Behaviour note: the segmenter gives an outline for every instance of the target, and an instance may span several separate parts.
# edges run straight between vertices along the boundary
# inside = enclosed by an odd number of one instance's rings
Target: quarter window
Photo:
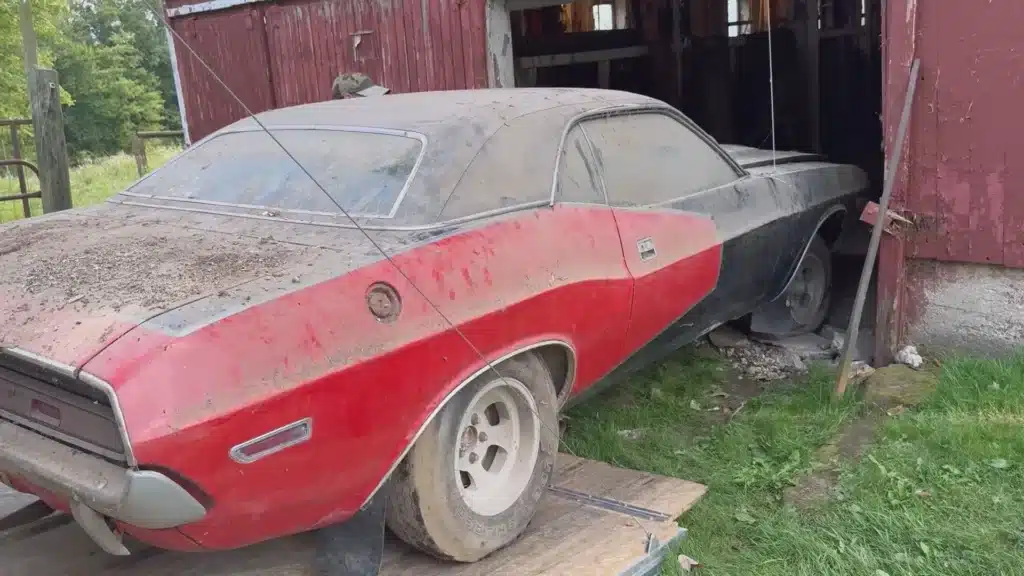
[[[588,144],[581,128],[577,125],[569,133],[566,139],[558,175],[558,200],[565,202],[589,203],[605,205],[605,201],[596,176],[597,172],[592,160]]]
[[[591,141],[599,164],[602,168],[609,202],[614,206],[640,206],[660,203],[683,197],[700,191],[725,185],[738,179],[738,174],[713,146],[682,123],[667,115],[655,113],[642,113],[613,116],[589,121],[583,127]]]

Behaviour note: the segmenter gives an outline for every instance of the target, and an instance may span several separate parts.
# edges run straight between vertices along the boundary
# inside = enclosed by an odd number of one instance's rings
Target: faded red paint
[[[576,361],[574,392],[581,393],[630,356],[642,344],[715,288],[722,251],[711,219],[687,213],[663,213],[560,205],[509,217],[480,228],[471,228],[393,257],[395,262],[473,343],[472,349],[388,261],[381,261],[249,308],[179,338],[139,327],[91,359],[84,368],[114,386],[139,467],[157,465],[193,482],[215,503],[206,519],[174,530],[144,531],[123,527],[138,538],[166,548],[235,548],[345,520],[365,502],[432,412],[455,386],[487,366],[476,350],[491,361],[529,345],[552,340],[571,345]],[[228,458],[233,445],[308,416],[316,423],[311,441],[244,466]],[[376,281],[390,282],[402,296],[402,315],[393,323],[380,323],[366,310],[365,287]],[[636,232],[651,226],[673,233],[659,235],[659,264],[623,254],[622,241],[634,245]],[[66,503],[48,495],[57,508]]]
[[[904,257],[1024,267],[1024,151],[1016,144],[1024,130],[1024,116],[1017,111],[1024,96],[1024,46],[1020,42],[1019,22],[1024,21],[1024,3],[1008,0],[974,3],[913,0],[889,0],[884,21],[884,117],[886,150],[893,148],[912,60],[920,57],[922,75],[917,89],[912,118],[893,193],[892,207],[915,215],[915,232],[907,238],[905,248],[894,238],[883,239],[879,262],[879,353],[883,354],[900,342],[902,327],[913,319],[914,309],[904,304],[908,287],[904,286]]]
[[[395,92],[487,88],[484,0],[315,0],[282,4],[270,2],[171,19],[174,28],[255,112],[330,99],[332,80],[342,72],[362,72]],[[244,116],[244,111],[184,47],[176,46],[190,137],[194,141]],[[168,7],[197,3],[178,1],[168,3]]]
[[[637,349],[653,339],[666,328],[666,318],[679,318],[710,293],[718,282],[722,257],[722,245],[717,241],[715,223],[707,216],[666,211],[616,209],[615,213],[623,245],[623,252],[627,268],[635,280],[634,301],[626,343],[628,349]],[[659,239],[657,257],[643,261],[637,249],[637,242],[645,238]],[[687,230],[687,235],[680,234],[679,230]],[[662,240],[670,238],[674,241],[667,243]]]

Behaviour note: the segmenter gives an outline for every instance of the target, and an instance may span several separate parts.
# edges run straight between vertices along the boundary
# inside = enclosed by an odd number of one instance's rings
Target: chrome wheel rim
[[[533,475],[540,449],[540,422],[534,397],[520,380],[507,378],[491,380],[478,391],[470,401],[460,422],[454,461],[455,477],[459,493],[470,510],[482,516],[493,516],[503,512],[512,506],[526,489]]]

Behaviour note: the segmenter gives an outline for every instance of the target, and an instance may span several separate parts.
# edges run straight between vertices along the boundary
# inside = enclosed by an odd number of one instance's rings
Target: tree
[[[164,119],[164,102],[157,77],[143,66],[143,56],[137,48],[132,34],[119,32],[111,36],[107,43],[69,42],[58,44],[55,50],[54,60],[64,89],[73,97],[74,103],[65,110],[66,134],[69,152],[76,159],[84,155],[108,155],[128,148],[134,133],[139,130],[152,130],[162,126]]]
[[[88,155],[106,155],[129,147],[131,136],[138,130],[178,127],[180,123],[165,33],[149,6],[160,7],[159,0],[31,0],[38,43],[40,65],[55,68],[60,76],[69,151],[75,159]],[[0,117],[26,117],[30,114],[18,14],[18,0],[0,0]]]
[[[165,31],[161,23],[156,20],[154,9],[158,14],[162,4],[159,0],[73,0],[67,28],[78,42],[107,45],[113,45],[118,35],[129,34],[131,42],[139,56],[139,65],[155,77],[165,110],[164,121],[166,126],[176,128],[181,127],[171,64]]]
[[[0,117],[28,117],[30,113],[23,59],[23,52],[18,12],[19,0],[0,0]],[[49,48],[57,40],[61,26],[66,21],[68,10],[67,0],[32,0],[34,24],[39,45],[39,52],[38,56],[40,65],[48,66],[52,65],[52,52]]]

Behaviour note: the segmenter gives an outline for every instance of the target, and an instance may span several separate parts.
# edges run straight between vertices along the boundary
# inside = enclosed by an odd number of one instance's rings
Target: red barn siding
[[[924,2],[920,0],[897,0],[889,3],[889,31],[910,36],[907,40],[889,36],[890,44],[901,44],[901,52],[889,60],[890,76],[894,81],[887,99],[887,127],[893,132],[897,125],[909,59],[915,56],[922,60],[922,74],[909,137],[904,179],[895,196],[898,206],[920,216],[921,230],[909,239],[909,257],[1024,267],[1024,153],[1016,143],[1024,132],[1024,117],[1015,110],[1024,99],[1024,45],[1020,40],[1020,23],[1024,21],[1024,2]]]
[[[971,2],[934,2],[922,0],[888,0],[884,34],[884,118],[886,150],[893,146],[912,60],[919,57],[922,67],[910,126],[894,189],[892,207],[909,212],[918,219],[916,229],[903,240],[885,237],[879,259],[878,353],[881,361],[902,339],[904,327],[918,317],[922,284],[931,280],[908,272],[907,260],[918,259],[1024,267],[1024,148],[1015,144],[1024,132],[1024,116],[1016,111],[1024,97],[1024,45],[1020,40],[1020,23],[1024,21],[1024,2],[1009,1]]]
[[[256,111],[329,99],[332,79],[341,72],[362,72],[395,92],[480,88],[487,87],[484,0],[319,0],[294,2],[260,3],[245,7],[172,18],[175,29],[219,72],[232,68],[228,85]],[[181,47],[176,46],[190,132],[193,141],[243,116],[240,108]],[[192,3],[184,0],[172,0],[168,8]],[[181,30],[196,26],[191,38]]]
[[[263,31],[260,7],[243,6],[232,9],[172,19],[172,27],[182,38],[242,100],[254,113],[273,108],[273,99],[267,62],[266,40]],[[190,138],[195,141],[217,129],[243,117],[246,113],[217,80],[176,38],[175,48]]]

